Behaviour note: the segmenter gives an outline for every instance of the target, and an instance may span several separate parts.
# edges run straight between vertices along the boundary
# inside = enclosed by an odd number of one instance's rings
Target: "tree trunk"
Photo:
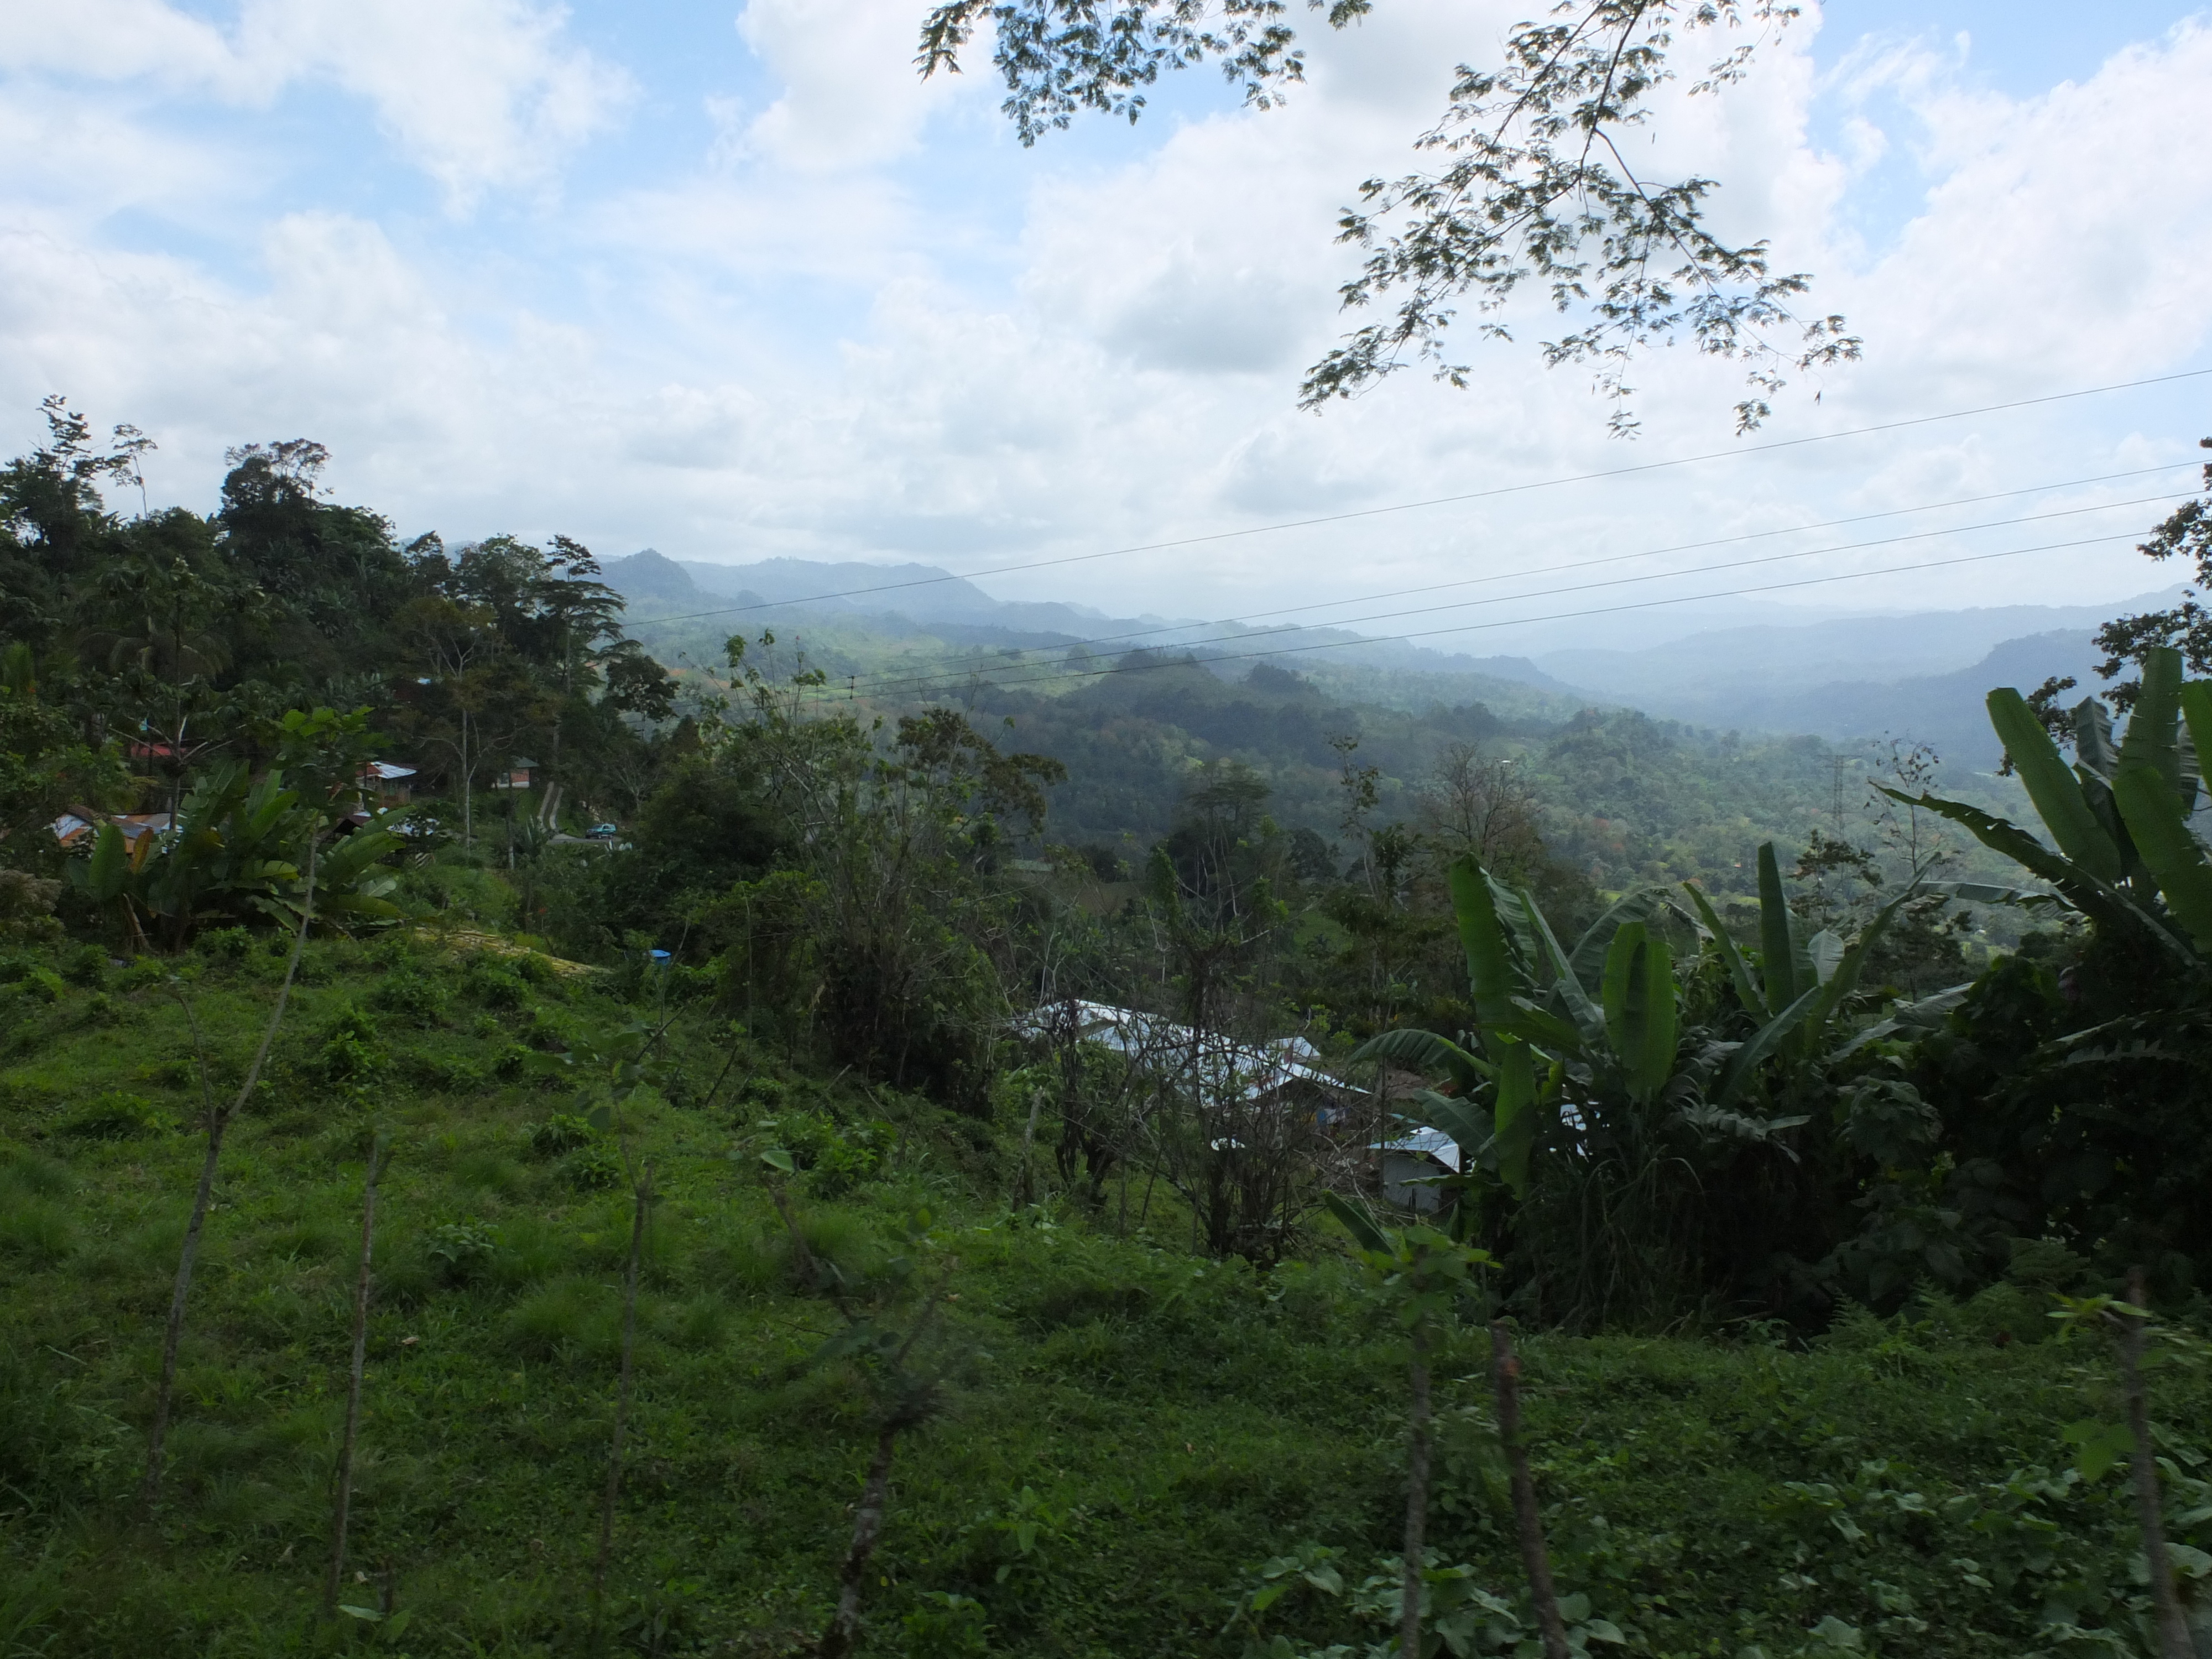
[[[331,1558],[325,1587],[325,1616],[335,1616],[345,1553],[349,1517],[350,1488],[364,1377],[366,1329],[372,1285],[373,1242],[378,1182],[384,1164],[388,1160],[386,1139],[380,1135],[372,1147],[365,1179],[362,1238],[355,1303],[353,1335],[347,1410],[335,1482]]]
[[[617,1398],[604,1498],[593,1589],[595,1617],[603,1607],[605,1587],[611,1554],[614,1523],[622,1471],[625,1432],[632,1392],[637,1287],[645,1224],[651,1198],[651,1176],[648,1170],[635,1188],[633,1231],[625,1279],[623,1334]]]
[[[2141,1367],[2145,1324],[2141,1317],[2122,1316],[2118,1334],[2125,1408],[2131,1440],[2131,1474],[2148,1573],[2161,1659],[2196,1659],[2193,1641],[2179,1604],[2163,1528],[2160,1482],[2155,1460]],[[2139,1309],[2146,1305],[2143,1268],[2130,1269],[2127,1288],[2129,1302]]]
[[[1518,1388],[1520,1367],[1504,1322],[1492,1322],[1493,1383],[1500,1436],[1508,1458],[1511,1495],[1522,1555],[1528,1580],[1546,1659],[1571,1659],[1555,1594],[1526,1449],[1522,1438]]]
[[[883,1425],[856,1515],[852,1542],[842,1569],[838,1607],[817,1647],[818,1659],[845,1659],[855,1650],[859,1635],[859,1605],[867,1565],[881,1534],[887,1501],[889,1479],[899,1425],[895,1417]]]
[[[1422,1620],[1421,1601],[1425,1561],[1425,1514],[1430,1482],[1431,1447],[1431,1380],[1428,1364],[1428,1331],[1425,1319],[1416,1324],[1411,1334],[1411,1358],[1409,1366],[1410,1419],[1407,1503],[1404,1530],[1400,1652],[1407,1659],[1420,1659]]]
[[[207,1108],[208,1148],[180,1255],[166,1328],[155,1411],[149,1431],[147,1468],[142,1486],[141,1504],[146,1518],[151,1519],[163,1479],[162,1456],[173,1395],[173,1386],[184,1317],[198,1248],[209,1208],[223,1137],[230,1121],[249,1100],[283,1020],[312,920],[318,846],[311,833],[301,921],[273,1012],[237,1097],[228,1109],[218,1111],[210,1102]],[[204,1091],[208,1087],[204,1052],[199,1054]],[[188,1021],[192,1018],[189,1002],[185,1003]]]
[[[1021,1167],[1018,1188],[1020,1206],[1025,1207],[1034,1202],[1032,1158],[1035,1131],[1043,1097],[1042,1090],[1033,1090],[1023,1139]]]

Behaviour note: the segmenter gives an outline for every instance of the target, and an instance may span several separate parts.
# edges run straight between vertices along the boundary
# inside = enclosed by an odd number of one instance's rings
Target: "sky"
[[[1446,649],[1510,647],[1516,619],[1605,610],[1590,630],[1685,626],[1683,598],[1755,587],[1740,604],[1824,611],[2118,602],[2179,579],[2132,546],[2196,483],[2197,438],[2212,431],[2212,375],[2061,397],[2212,368],[2212,148],[2201,141],[2212,17],[2162,0],[1833,0],[1765,42],[1752,77],[1719,97],[1662,102],[1650,161],[1715,177],[1715,223],[1816,277],[1810,303],[1845,314],[1866,356],[1790,386],[1760,433],[1733,434],[1741,371],[1678,348],[1633,365],[1640,436],[1613,439],[1586,370],[1542,366],[1548,318],[1517,315],[1513,344],[1463,343],[1465,391],[1410,373],[1318,414],[1295,407],[1300,373],[1349,328],[1335,292],[1354,265],[1333,223],[1364,177],[1405,171],[1459,61],[1488,61],[1528,0],[1387,0],[1341,34],[1294,4],[1311,67],[1284,107],[1252,111],[1207,70],[1170,77],[1135,126],[1093,117],[1024,149],[1005,121],[982,42],[963,75],[921,82],[911,66],[922,0],[0,0],[0,443],[16,454],[40,440],[40,399],[58,392],[103,427],[130,421],[154,437],[149,500],[211,509],[229,445],[304,435],[330,447],[331,495],[387,514],[402,536],[573,535],[598,550],[733,562],[776,556],[942,564],[1004,598],[1070,599],[1116,615],[1246,617],[1304,605],[1311,621],[1403,612]]]

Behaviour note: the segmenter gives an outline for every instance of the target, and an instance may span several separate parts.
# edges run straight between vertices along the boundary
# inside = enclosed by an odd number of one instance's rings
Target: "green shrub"
[[[610,1190],[624,1183],[626,1174],[623,1160],[615,1148],[600,1141],[576,1149],[562,1160],[562,1172],[569,1183],[579,1191]]]
[[[194,941],[193,948],[196,952],[211,959],[235,963],[245,957],[251,947],[252,937],[245,927],[234,926],[203,932]]]
[[[72,951],[64,958],[61,974],[68,982],[85,988],[96,989],[106,984],[111,962],[105,948],[92,945],[85,945]]]
[[[526,1135],[531,1152],[541,1158],[551,1158],[571,1152],[592,1143],[599,1133],[583,1115],[556,1112],[543,1121],[531,1126]]]
[[[758,1127],[789,1152],[797,1168],[806,1174],[810,1189],[818,1196],[836,1197],[881,1172],[898,1136],[890,1124],[878,1121],[842,1127],[823,1113],[800,1111],[761,1120]]]
[[[464,992],[472,1000],[489,1009],[517,1011],[529,1005],[530,994],[528,984],[520,975],[506,967],[480,957],[471,965],[463,980]]]
[[[450,999],[443,985],[418,971],[401,970],[391,973],[378,982],[368,996],[368,1006],[393,1018],[398,1024],[418,1029],[434,1029],[443,1023],[450,1006]]]
[[[50,1004],[56,1002],[64,992],[64,981],[52,969],[40,966],[27,966],[13,982],[18,994],[32,1001]]]
[[[444,1282],[457,1285],[474,1281],[489,1269],[497,1252],[496,1242],[489,1230],[475,1224],[449,1224],[432,1229],[424,1237],[423,1253]]]

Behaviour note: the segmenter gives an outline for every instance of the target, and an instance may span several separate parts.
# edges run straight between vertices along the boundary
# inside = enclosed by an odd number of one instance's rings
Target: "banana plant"
[[[275,770],[253,780],[242,763],[233,761],[208,769],[183,799],[171,827],[128,838],[113,821],[100,825],[88,854],[72,860],[67,872],[78,890],[116,916],[126,938],[136,946],[155,941],[180,950],[200,923],[260,912],[296,926],[303,903],[301,856],[308,838],[320,833],[321,820]],[[331,927],[372,925],[395,920],[399,913],[386,897],[398,878],[378,862],[400,844],[392,827],[404,812],[380,814],[318,855],[315,918]]]
[[[1447,1133],[1461,1146],[1461,1173],[1439,1183],[1447,1190],[1473,1187],[1478,1165],[1491,1169],[1516,1197],[1526,1192],[1529,1158],[1545,1112],[1571,1111],[1583,1134],[1615,1133],[1663,1103],[1696,1131],[1765,1141],[1808,1120],[1749,1114],[1739,1104],[1772,1065],[1802,1074],[1833,1057],[1844,1038],[1840,1024],[1867,959],[1904,904],[1924,889],[1911,884],[1848,943],[1829,930],[1808,937],[1786,902],[1773,844],[1760,848],[1761,947],[1756,969],[1729,936],[1703,892],[1685,884],[1702,928],[1755,1029],[1742,1042],[1717,1042],[1703,1031],[1685,1032],[1671,950],[1652,925],[1672,903],[1662,889],[1628,894],[1565,950],[1526,888],[1509,887],[1465,859],[1449,871],[1455,912],[1468,959],[1480,1038],[1478,1053],[1432,1032],[1402,1028],[1371,1038],[1352,1058],[1396,1065],[1442,1079],[1442,1088],[1419,1090],[1397,1109],[1401,1118]]]
[[[2192,969],[2212,957],[2212,866],[2188,824],[2200,792],[2199,756],[2212,741],[2212,682],[2185,682],[2181,653],[2159,647],[2145,654],[2138,694],[2124,737],[2116,748],[2105,707],[2094,698],[2085,699],[2072,713],[2076,762],[2069,768],[2042,723],[2015,688],[1994,689],[1986,699],[1990,720],[2018,772],[2051,844],[2008,820],[1961,802],[1886,790],[1893,798],[1950,818],[2050,885],[2060,901],[2104,929],[2143,940]]]
[[[1664,1093],[1677,1075],[1680,1012],[1669,949],[1649,925],[1668,905],[1660,889],[1632,892],[1613,905],[1568,949],[1563,947],[1528,890],[1504,883],[1464,856],[1448,870],[1457,927],[1468,964],[1480,1054],[1431,1032],[1403,1029],[1382,1033],[1360,1048],[1352,1059],[1395,1064],[1445,1079],[1445,1089],[1419,1091],[1400,1109],[1400,1116],[1448,1133],[1462,1146],[1463,1171],[1480,1160],[1517,1195],[1526,1191],[1529,1160],[1542,1115],[1565,1100],[1591,1108],[1609,1096],[1646,1105]],[[1485,1115],[1471,1098],[1486,1088],[1492,1108]]]
[[[1759,848],[1759,952],[1755,969],[1726,930],[1706,895],[1695,884],[1684,884],[1706,940],[1722,961],[1741,1006],[1754,1023],[1754,1033],[1726,1057],[1710,1103],[1724,1108],[1742,1093],[1760,1067],[1771,1060],[1800,1074],[1832,1057],[1848,1037],[1838,1028],[1869,957],[1905,902],[1931,890],[1917,877],[1872,917],[1853,941],[1826,928],[1808,937],[1785,899],[1775,846],[1770,841]],[[1977,890],[1951,893],[1951,896],[1976,897]]]

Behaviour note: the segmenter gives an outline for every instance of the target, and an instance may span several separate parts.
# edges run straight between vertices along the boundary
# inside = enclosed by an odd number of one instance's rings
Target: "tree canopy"
[[[1686,337],[1703,354],[1741,362],[1750,392],[1735,408],[1739,432],[1758,427],[1789,376],[1860,356],[1862,344],[1839,314],[1800,314],[1793,307],[1810,292],[1810,274],[1774,270],[1765,240],[1735,244],[1713,233],[1706,210],[1718,181],[1698,174],[1650,178],[1629,160],[1623,140],[1652,121],[1654,94],[1678,75],[1671,62],[1690,36],[1711,37],[1719,46],[1688,91],[1714,96],[1747,75],[1756,50],[1799,15],[1785,0],[1561,0],[1543,21],[1515,24],[1492,64],[1456,65],[1442,114],[1413,142],[1424,164],[1394,179],[1368,178],[1340,217],[1339,239],[1363,251],[1360,271],[1340,289],[1347,310],[1389,303],[1388,317],[1362,325],[1305,372],[1299,400],[1308,409],[1353,395],[1415,363],[1462,388],[1474,371],[1447,340],[1461,302],[1474,301],[1478,339],[1510,340],[1504,309],[1525,289],[1539,291],[1565,326],[1540,347],[1547,364],[1592,366],[1616,436],[1636,431],[1627,367],[1638,352]],[[1305,76],[1306,59],[1285,0],[945,0],[924,18],[917,63],[924,76],[959,70],[959,54],[985,22],[994,29],[994,61],[1009,91],[1003,107],[1025,145],[1087,109],[1136,121],[1162,71],[1212,63],[1258,108],[1270,107]],[[1364,20],[1373,0],[1308,0],[1334,31]]]

